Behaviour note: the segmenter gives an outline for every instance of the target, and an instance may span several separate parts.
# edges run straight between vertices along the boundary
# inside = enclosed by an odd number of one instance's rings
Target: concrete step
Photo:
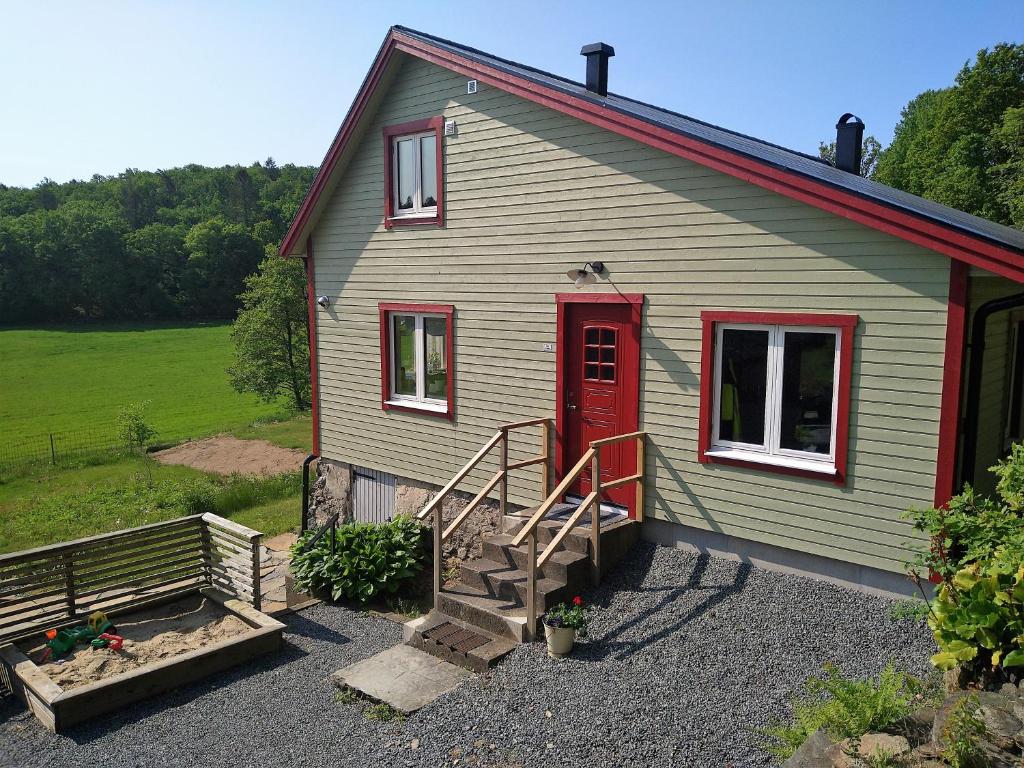
[[[463,584],[457,584],[446,587],[437,596],[435,610],[465,623],[479,628],[492,635],[509,638],[517,642],[524,642],[526,638],[526,620],[525,609],[506,599],[500,598],[481,590],[477,590]]]
[[[437,611],[433,611],[428,615],[407,623],[403,628],[403,635],[407,644],[443,660],[478,673],[485,672],[519,644],[509,637],[495,636],[475,626]]]
[[[471,588],[510,602],[518,606],[525,606],[526,602],[528,572],[504,564],[484,559],[462,563],[460,570],[460,582]],[[569,588],[565,581],[547,578],[539,578],[536,583],[537,609],[542,612],[565,599]]]
[[[581,588],[589,583],[591,577],[589,556],[585,553],[566,550],[558,550],[541,569],[540,574],[542,578],[547,578]],[[512,568],[523,570],[527,569],[528,549],[526,544],[515,547],[510,546],[513,536],[509,534],[485,536],[483,543],[483,557],[490,561],[505,564]],[[538,555],[543,551],[539,548]]]

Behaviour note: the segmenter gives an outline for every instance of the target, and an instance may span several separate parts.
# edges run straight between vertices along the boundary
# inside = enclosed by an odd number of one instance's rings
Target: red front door
[[[573,302],[565,304],[560,339],[564,349],[562,373],[562,434],[565,440],[561,472],[568,472],[595,440],[636,431],[638,422],[639,364],[639,307],[628,303],[587,303]],[[635,445],[632,440],[603,448],[600,456],[602,481],[606,482],[635,473]],[[602,502],[624,506],[634,515],[635,486],[627,485],[602,494]],[[583,497],[592,490],[591,470],[589,464],[571,492]]]

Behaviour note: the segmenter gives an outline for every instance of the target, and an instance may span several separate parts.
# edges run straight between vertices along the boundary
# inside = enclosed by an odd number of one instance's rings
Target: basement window
[[[443,117],[385,127],[385,226],[389,228],[400,225],[442,224],[442,133]]]
[[[781,313],[704,312],[700,460],[782,470],[798,474],[842,479],[845,473],[847,428],[849,408],[851,344],[857,316],[835,315],[800,315]],[[709,364],[710,381],[704,381],[704,363]]]
[[[449,305],[397,304],[380,304],[381,344],[382,406],[384,410],[409,410],[442,415],[451,418],[453,402],[453,372],[452,367],[453,345],[453,307]]]

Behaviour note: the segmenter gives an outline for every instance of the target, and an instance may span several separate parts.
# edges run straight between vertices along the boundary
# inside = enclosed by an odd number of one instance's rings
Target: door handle
[[[574,411],[577,410],[577,406],[573,404],[569,404],[567,407],[570,411]]]

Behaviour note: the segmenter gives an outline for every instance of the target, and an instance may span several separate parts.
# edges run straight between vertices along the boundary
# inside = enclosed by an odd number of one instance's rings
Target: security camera
[[[330,305],[330,301],[329,297],[325,295],[322,295],[317,298],[317,302],[321,307],[326,308]]]

